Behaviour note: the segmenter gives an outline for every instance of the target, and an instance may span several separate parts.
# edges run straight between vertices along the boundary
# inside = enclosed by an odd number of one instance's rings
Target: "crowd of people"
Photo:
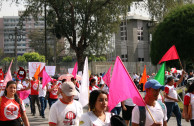
[[[146,106],[136,106],[131,98],[121,101],[113,108],[111,112],[108,112],[108,98],[109,88],[104,82],[102,78],[103,74],[97,75],[91,75],[89,79],[90,82],[89,87],[89,104],[88,102],[89,109],[87,113],[83,113],[83,107],[79,101],[80,94],[79,88],[81,84],[73,77],[70,82],[65,79],[61,80],[54,79],[50,82],[43,88],[42,79],[37,80],[33,77],[21,81],[17,79],[14,81],[8,81],[6,87],[1,87],[0,108],[0,126],[24,126],[22,125],[28,126],[30,125],[25,111],[25,107],[29,105],[30,106],[31,114],[36,117],[36,108],[35,104],[37,104],[39,117],[45,118],[45,114],[44,112],[47,107],[47,101],[49,105],[49,126],[112,126],[117,123],[111,124],[111,118],[115,115],[119,115],[122,110],[122,117],[124,121],[117,126],[125,125],[126,126],[167,126],[169,120],[173,112],[176,117],[178,126],[182,126],[181,121],[182,118],[180,109],[177,103],[179,101],[177,96],[176,87],[182,84],[185,79],[185,74],[184,70],[176,83],[172,77],[167,78],[167,82],[165,86],[161,85],[157,80],[152,79],[148,80],[145,84],[145,91],[146,93],[144,99]],[[191,126],[194,126],[194,83],[192,83],[188,89],[186,94],[184,98],[184,105],[185,119],[188,123],[190,121]],[[18,91],[25,91],[29,90],[30,94],[27,99],[21,100],[18,96]],[[132,76],[135,84],[139,79],[141,77],[134,73]],[[190,117],[189,111],[189,107],[190,103],[192,105],[191,110],[192,116]],[[163,91],[162,95],[162,99],[160,99],[159,94],[161,97],[161,91]],[[192,78],[191,74],[190,72],[188,78]]]

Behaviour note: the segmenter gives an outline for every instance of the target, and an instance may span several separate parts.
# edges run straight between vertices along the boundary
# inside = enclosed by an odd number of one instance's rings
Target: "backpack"
[[[145,106],[138,106],[139,108],[140,115],[139,126],[145,126],[146,114]],[[157,101],[160,105],[162,107],[163,113],[165,109],[165,105],[160,101]]]
[[[111,126],[127,126],[124,119],[118,115],[112,115],[110,120],[111,124]]]

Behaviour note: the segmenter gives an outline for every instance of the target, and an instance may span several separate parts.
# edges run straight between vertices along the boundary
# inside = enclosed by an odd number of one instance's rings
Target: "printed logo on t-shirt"
[[[17,118],[18,117],[18,113],[19,109],[18,106],[17,106],[11,102],[11,103],[7,105],[4,109],[4,114],[7,119],[13,120]]]
[[[54,95],[57,95],[58,89],[54,89],[53,91],[50,92]]]
[[[37,90],[38,86],[38,84],[36,83],[33,84],[33,89],[36,90]]]
[[[74,112],[70,111],[68,112],[67,112],[65,116],[65,120],[62,122],[66,125],[68,124],[71,125],[75,125],[75,120],[76,116]]]

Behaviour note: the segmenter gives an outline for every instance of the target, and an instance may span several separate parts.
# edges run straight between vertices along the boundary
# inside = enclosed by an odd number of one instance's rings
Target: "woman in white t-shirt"
[[[99,90],[95,90],[90,93],[89,103],[89,107],[91,111],[88,112],[82,115],[80,121],[80,126],[108,126],[112,125],[110,123],[111,113],[107,112],[106,113],[108,102],[107,93],[105,91]]]
[[[192,106],[192,108],[191,113],[192,111],[192,116],[190,120],[191,126],[194,126],[194,83],[192,83],[188,89],[187,93],[184,98],[184,104],[185,118],[186,121],[189,122],[188,110],[188,106],[190,102]]]

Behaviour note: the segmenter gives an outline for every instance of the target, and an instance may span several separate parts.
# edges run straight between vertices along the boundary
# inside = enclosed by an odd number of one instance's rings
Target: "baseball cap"
[[[64,93],[66,93],[64,94],[68,96],[77,95],[77,90],[76,92],[75,86],[73,82],[65,82],[63,83],[62,83],[61,87],[61,91]]]
[[[52,79],[52,83],[56,82],[57,80],[56,79]]]
[[[164,90],[164,86],[161,85],[157,80],[153,79],[148,81],[145,83],[145,88],[151,88],[156,89],[160,89]]]

